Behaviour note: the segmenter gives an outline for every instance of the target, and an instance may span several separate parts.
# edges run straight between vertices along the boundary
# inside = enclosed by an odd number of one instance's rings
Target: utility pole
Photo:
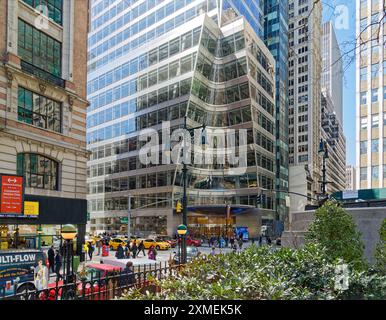
[[[128,198],[128,221],[127,230],[128,242],[130,242],[131,236],[131,229],[130,231],[131,227],[131,196],[129,193]]]
[[[182,215],[182,224],[186,226],[186,228],[188,223],[187,218],[187,208],[188,204],[187,197],[187,165],[184,160],[183,163],[183,167],[182,171],[183,175],[183,189],[182,208],[183,206]],[[184,265],[187,261],[186,260],[187,256],[186,239],[186,235],[183,235],[181,240],[182,262]],[[190,133],[197,129],[201,129],[204,131],[206,127],[206,125],[204,125],[193,128],[188,129],[187,126],[187,117],[185,114],[184,119],[184,130],[188,131],[189,133],[189,137],[191,138]],[[183,151],[186,152],[186,145],[185,136],[184,138],[184,143],[183,141],[184,146]],[[182,154],[182,159],[184,159],[184,154]],[[204,136],[202,141],[204,145],[204,140]]]

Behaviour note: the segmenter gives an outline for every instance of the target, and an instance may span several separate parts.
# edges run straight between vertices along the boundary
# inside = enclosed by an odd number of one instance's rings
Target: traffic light
[[[182,205],[180,201],[177,201],[176,206],[176,213],[181,213],[182,211]]]
[[[260,205],[262,200],[261,194],[259,194],[258,196],[257,194],[256,205]]]
[[[257,206],[262,204],[266,202],[266,194],[260,193],[258,196],[257,194],[256,203]]]

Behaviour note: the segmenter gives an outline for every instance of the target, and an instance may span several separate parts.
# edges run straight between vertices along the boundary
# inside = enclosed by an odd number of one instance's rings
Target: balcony
[[[25,72],[40,78],[43,80],[61,87],[65,88],[65,80],[41,69],[29,63],[22,60],[21,63],[21,69]]]

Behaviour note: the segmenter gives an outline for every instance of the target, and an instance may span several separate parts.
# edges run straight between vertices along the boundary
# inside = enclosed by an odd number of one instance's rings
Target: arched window
[[[58,190],[58,170],[59,164],[55,161],[44,156],[38,154],[28,153],[21,153],[17,155],[17,174],[25,176],[25,186],[29,187],[52,190]]]

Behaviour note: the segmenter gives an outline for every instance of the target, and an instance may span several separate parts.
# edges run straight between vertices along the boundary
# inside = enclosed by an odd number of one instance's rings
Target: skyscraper
[[[331,21],[324,23],[322,27],[323,34],[322,35],[322,79],[321,84],[324,95],[328,94],[331,98],[336,114],[341,125],[343,126],[343,63],[341,55],[341,51],[338,43],[333,25]]]
[[[91,5],[92,18],[89,38],[89,69],[88,96],[91,104],[88,110],[88,147],[92,154],[88,167],[90,225],[91,231],[124,231],[130,194],[132,214],[131,219],[133,230],[144,233],[152,232],[173,234],[182,217],[173,209],[182,196],[182,184],[181,163],[167,162],[180,154],[175,141],[160,133],[169,120],[171,133],[183,127],[185,115],[189,128],[206,124],[206,144],[194,151],[192,162],[188,164],[188,193],[189,199],[188,226],[191,234],[222,234],[226,229],[248,225],[251,236],[258,234],[261,218],[256,209],[256,198],[261,189],[265,189],[266,196],[260,211],[264,219],[274,220],[274,196],[272,192],[275,176],[275,84],[274,77],[275,61],[261,39],[257,35],[262,22],[253,15],[250,24],[241,14],[243,9],[253,14],[257,1],[244,2],[248,6],[228,8],[226,1],[203,0],[199,1],[182,0],[160,1],[94,1]],[[159,133],[160,163],[144,164],[140,157],[148,142],[141,139],[141,129]],[[236,129],[235,142],[245,142],[246,149],[236,152],[223,150],[222,141],[229,147],[232,141],[221,136]],[[228,159],[243,155],[245,150],[245,165],[230,164]],[[195,161],[204,154],[214,161],[209,163]],[[226,204],[231,205],[230,218],[227,217]],[[226,162],[218,161],[225,156]]]
[[[6,249],[10,243],[14,248],[39,247],[40,238],[44,236],[44,242],[49,246],[60,234],[62,225],[70,223],[77,226],[78,254],[81,254],[81,246],[84,240],[87,220],[86,185],[86,165],[88,154],[86,147],[86,68],[87,52],[86,45],[88,26],[88,1],[74,1],[0,0],[0,51],[2,55],[2,62],[0,66],[0,175],[15,175],[24,177],[24,210],[15,215],[0,209],[1,249]]]
[[[343,74],[342,60],[340,48],[336,38],[335,31],[332,22],[330,21],[323,24],[323,33],[321,42],[322,64],[322,75],[321,88],[322,92],[321,99],[321,138],[327,143],[329,156],[327,163],[327,179],[328,183],[326,189],[328,194],[345,189],[346,146],[345,137],[343,131],[343,103],[342,96]]]
[[[275,148],[276,158],[276,171],[275,190],[288,190],[289,181],[288,162],[288,1],[278,0],[264,0],[264,39],[265,43],[275,59],[276,63],[276,68],[275,72],[276,78],[276,130],[275,134],[276,138],[276,144]],[[281,192],[276,192],[276,206],[277,218],[284,222],[288,209],[286,206],[285,198],[288,194]]]
[[[291,211],[303,211],[306,204],[311,204],[316,197],[316,193],[320,191],[320,169],[321,159],[318,153],[318,149],[321,135],[320,127],[321,119],[321,66],[322,62],[321,51],[321,37],[322,33],[321,26],[322,7],[321,2],[316,2],[312,0],[305,0],[297,1],[289,0],[289,7],[289,124],[289,190],[305,196],[291,195]]]
[[[358,42],[356,53],[356,143],[357,189],[382,188],[386,186],[386,162],[385,158],[386,146],[386,138],[384,130],[386,123],[386,107],[385,103],[386,97],[386,88],[385,83],[386,65],[385,56],[386,58],[385,44],[386,36],[384,26],[382,19],[385,10],[383,1],[363,1],[357,0],[356,31]]]

